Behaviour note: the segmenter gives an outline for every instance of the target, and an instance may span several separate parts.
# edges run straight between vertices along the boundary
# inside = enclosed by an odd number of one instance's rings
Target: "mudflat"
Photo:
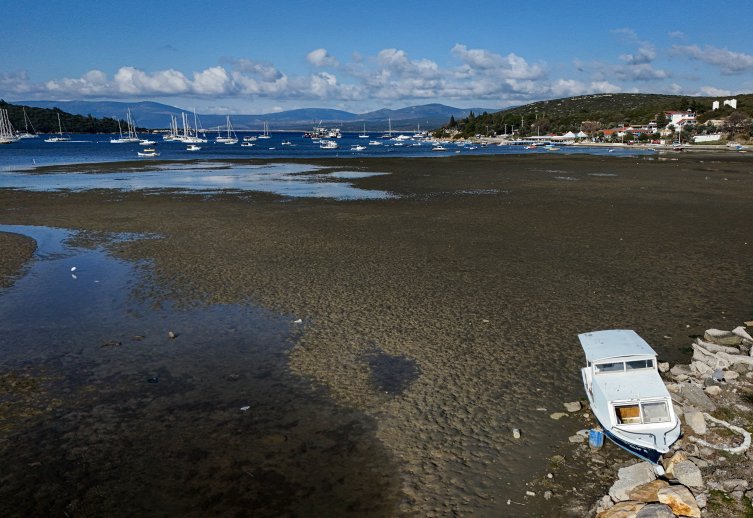
[[[337,406],[359,414],[371,425],[363,427],[391,453],[381,466],[396,478],[383,488],[391,504],[373,507],[372,516],[533,516],[554,508],[565,514],[573,495],[555,494],[553,501],[525,497],[526,483],[547,472],[552,454],[566,451],[566,438],[580,427],[567,419],[551,420],[549,414],[583,395],[579,369],[584,362],[576,334],[611,328],[634,329],[658,351],[661,361],[685,359],[680,343],[712,326],[727,329],[727,322],[749,321],[753,290],[750,223],[753,219],[753,160],[744,155],[666,155],[638,158],[583,156],[514,156],[304,161],[320,167],[391,173],[352,181],[357,187],[392,192],[395,198],[351,201],[282,197],[268,194],[113,191],[55,192],[0,191],[0,223],[44,225],[91,231],[145,233],[160,238],[124,242],[113,253],[122,259],[149,260],[151,266],[139,282],[145,296],[200,307],[250,300],[268,310],[301,318],[305,324],[289,353],[289,372],[324,388]],[[521,439],[513,439],[512,428],[523,430]],[[381,496],[370,493],[366,497],[377,503]],[[510,508],[507,499],[526,504]],[[348,515],[344,508],[329,515]]]
[[[24,264],[32,255],[36,247],[34,240],[26,236],[12,233],[0,232],[0,287],[7,286],[11,281],[10,276],[17,273]]]

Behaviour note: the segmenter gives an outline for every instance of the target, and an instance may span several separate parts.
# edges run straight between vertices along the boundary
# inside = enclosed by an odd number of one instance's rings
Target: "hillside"
[[[118,119],[108,117],[96,118],[91,115],[84,116],[65,112],[56,107],[51,109],[25,106],[25,111],[36,133],[55,133],[59,132],[58,114],[63,132],[72,133],[118,133],[119,129]],[[26,127],[24,116],[24,106],[20,104],[10,104],[0,99],[0,108],[7,109],[11,123],[16,130],[24,131]],[[121,120],[122,127],[126,128],[125,120]],[[138,131],[142,132],[147,131],[139,126]],[[29,127],[29,132],[32,132],[32,127]]]
[[[718,100],[722,104],[725,97],[695,97],[655,94],[596,94],[590,95],[544,101],[534,103],[493,113],[487,113],[455,121],[463,136],[489,132],[504,133],[506,124],[508,131],[511,126],[520,127],[522,122],[524,132],[534,132],[538,125],[540,132],[551,132],[562,133],[579,130],[583,121],[596,121],[605,129],[631,124],[635,125],[646,124],[658,113],[670,110],[685,110],[690,109],[697,112],[698,121],[702,123],[711,118],[720,118],[730,114],[733,110],[729,107],[711,112],[712,102]],[[733,96],[738,102],[738,112],[753,114],[753,94]],[[444,124],[443,128],[449,128],[453,121]]]
[[[233,126],[238,130],[261,130],[264,122],[268,122],[272,130],[308,130],[323,120],[325,126],[337,126],[346,131],[361,131],[365,122],[368,131],[386,131],[390,119],[394,130],[415,129],[419,123],[425,129],[438,127],[452,117],[466,117],[471,110],[478,111],[480,109],[461,109],[438,104],[421,105],[394,110],[386,109],[360,114],[339,110],[320,108],[308,108],[254,115],[230,114]],[[14,104],[46,108],[56,107],[74,114],[111,118],[124,118],[128,108],[139,126],[154,129],[165,128],[169,126],[171,114],[181,119],[181,114],[188,111],[168,105],[152,102],[73,101],[19,101]],[[201,126],[206,129],[225,125],[226,115],[198,114]]]

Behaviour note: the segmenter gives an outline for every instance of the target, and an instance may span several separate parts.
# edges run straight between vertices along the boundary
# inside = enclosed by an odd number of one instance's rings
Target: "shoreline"
[[[524,498],[526,483],[548,473],[554,437],[568,437],[584,426],[566,419],[553,421],[548,414],[582,395],[578,373],[582,360],[575,334],[600,328],[633,327],[655,347],[663,361],[683,361],[684,353],[672,344],[705,327],[748,318],[751,273],[744,221],[753,220],[751,161],[740,155],[713,163],[679,155],[677,161],[625,160],[589,155],[422,158],[306,160],[302,163],[393,173],[351,181],[356,187],[400,193],[399,199],[342,201],[252,194],[113,191],[51,193],[0,190],[0,224],[38,224],[96,231],[144,233],[166,237],[123,245],[122,257],[154,262],[149,286],[157,295],[181,292],[190,304],[229,304],[247,297],[267,309],[299,315],[308,322],[290,357],[292,373],[325,384],[332,399],[347,408],[359,408],[376,421],[376,435],[402,463],[399,473],[405,498],[401,512],[430,516],[494,516],[510,511],[505,501]],[[517,515],[533,516],[571,497],[555,493],[553,502],[533,498]],[[385,365],[397,368],[396,392],[377,390],[374,381]],[[522,440],[512,438],[512,428],[522,429]],[[414,362],[416,374],[403,362]]]

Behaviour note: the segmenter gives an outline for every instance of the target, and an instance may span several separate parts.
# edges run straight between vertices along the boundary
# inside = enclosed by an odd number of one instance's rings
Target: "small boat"
[[[613,149],[609,149],[608,152],[612,153],[612,152],[616,151]]]
[[[201,148],[201,146],[197,146],[193,144],[189,144],[187,148],[188,151],[199,151]]]
[[[285,140],[283,141],[282,141],[281,145],[289,145],[289,146],[293,144],[289,141]]]
[[[227,121],[226,125],[227,131],[227,136],[225,137],[221,136],[219,125],[218,128],[218,136],[215,141],[221,143],[232,145],[237,143],[238,139],[231,124],[229,116],[227,116]]]
[[[619,446],[639,457],[652,463],[659,475],[664,475],[659,459],[681,435],[680,422],[674,412],[671,398],[657,370],[657,353],[633,330],[606,330],[578,335],[586,357],[587,366],[581,369],[583,383],[590,406],[606,437]]]
[[[156,152],[156,149],[144,149],[144,151],[142,152],[138,152],[138,156],[145,157],[156,157],[160,156],[160,153]]]
[[[365,146],[357,145],[352,145],[351,147],[351,151],[363,151],[367,149]]]
[[[155,145],[156,143],[157,142],[153,141],[147,139],[143,139],[145,140],[140,140],[139,145]]]
[[[249,142],[243,142],[242,144],[241,142],[241,147],[252,147],[256,145],[256,144]]]
[[[401,142],[396,142],[392,145],[397,146],[402,146],[405,145]]]
[[[562,149],[560,148],[559,148],[547,146],[546,149],[550,151],[554,151]]]
[[[320,143],[320,148],[323,149],[339,149],[339,145],[336,142],[332,141],[325,140],[321,140]]]
[[[25,131],[23,134],[19,133],[15,136],[19,139],[38,138],[38,136],[35,130],[31,121],[25,112],[25,107],[23,107],[23,111],[25,126]],[[33,133],[29,133],[28,128],[31,124]]]
[[[365,123],[364,126],[364,130],[362,134],[359,134],[359,138],[369,138],[369,136],[370,135],[366,134],[365,127]]]
[[[277,148],[275,147],[270,147],[269,150],[274,150]]]
[[[448,150],[444,147],[440,145],[441,146],[436,146],[430,149],[433,151],[444,151]]]
[[[378,146],[378,145],[382,145],[382,143],[378,141],[374,140],[373,140],[369,142],[369,145]]]
[[[471,150],[475,150],[479,148],[476,146],[471,146],[466,149]]]
[[[524,149],[537,149],[537,146],[525,146]]]
[[[72,138],[63,136],[62,127],[59,113],[56,115],[58,116],[59,126],[59,132],[60,136],[58,137],[49,137],[51,138],[45,140],[45,142],[61,142],[70,141],[71,139]]]
[[[246,142],[252,142],[257,140],[258,138],[255,136],[246,136],[248,137],[243,137],[243,141]]]
[[[263,134],[258,136],[257,138],[264,139],[270,139],[271,137],[269,133],[269,127],[267,122],[265,122],[264,125]]]

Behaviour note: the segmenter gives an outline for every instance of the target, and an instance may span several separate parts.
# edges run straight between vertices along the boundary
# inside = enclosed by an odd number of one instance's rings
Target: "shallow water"
[[[338,180],[361,178],[385,173],[375,173],[340,171],[320,174],[304,174],[316,172],[320,167],[301,164],[274,164],[261,166],[243,165],[208,164],[204,165],[162,167],[146,170],[123,170],[105,173],[69,173],[31,174],[23,172],[7,172],[0,174],[0,188],[11,188],[38,191],[107,189],[134,190],[170,189],[184,191],[216,191],[223,190],[268,192],[286,196],[301,197],[321,197],[341,199],[371,199],[392,197],[391,193],[354,188],[350,183]]]
[[[11,288],[0,291],[0,465],[4,465],[0,493],[4,516],[84,515],[89,516],[204,516],[210,508],[213,515],[244,516],[322,515],[347,516],[352,509],[362,515],[383,514],[392,504],[394,461],[373,438],[372,423],[357,412],[337,408],[315,385],[288,373],[286,352],[298,326],[291,315],[272,315],[248,304],[180,309],[140,297],[139,277],[150,265],[115,258],[118,240],[139,238],[134,236],[87,236],[60,229],[0,225],[0,231],[21,233],[36,239],[39,247],[25,273]]]

